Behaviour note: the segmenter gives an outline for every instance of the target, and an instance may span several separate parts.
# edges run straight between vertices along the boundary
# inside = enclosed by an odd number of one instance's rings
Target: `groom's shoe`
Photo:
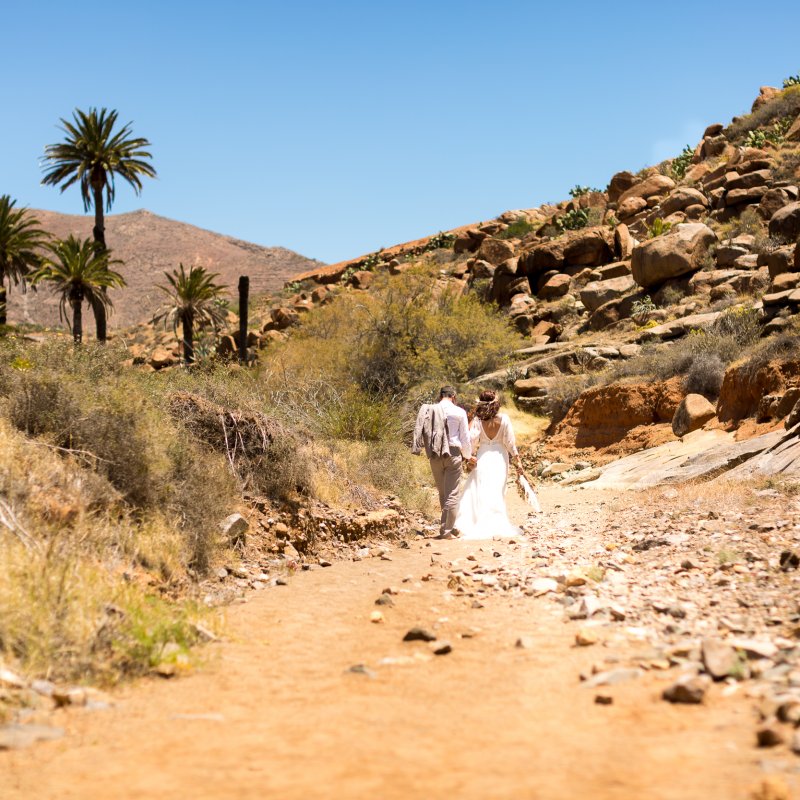
[[[460,538],[461,532],[454,528],[450,531],[441,533],[435,538],[442,540],[447,540]]]

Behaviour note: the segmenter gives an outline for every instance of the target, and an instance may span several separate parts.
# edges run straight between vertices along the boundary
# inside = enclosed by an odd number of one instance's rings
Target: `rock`
[[[634,249],[631,266],[634,280],[641,286],[647,288],[660,284],[667,280],[697,271],[702,267],[709,248],[716,240],[716,235],[709,227],[701,223],[687,223],[678,225],[667,233],[650,240]]]
[[[792,800],[792,794],[785,783],[781,778],[774,776],[767,776],[761,780],[748,796],[748,800]]]
[[[670,191],[675,188],[675,182],[667,176],[656,173],[626,190],[618,199],[618,210],[628,200],[632,198],[641,198],[646,200],[651,197],[667,194]]]
[[[613,249],[614,241],[606,228],[591,227],[571,234],[564,248],[564,263],[569,266],[597,266],[613,261]]]
[[[438,642],[432,649],[433,654],[438,656],[445,655],[451,653],[453,649],[451,644],[448,642]]]
[[[515,647],[521,649],[533,649],[535,643],[532,637],[522,636],[517,639],[515,643]]]
[[[222,532],[228,543],[234,546],[239,546],[243,545],[246,539],[246,533],[249,528],[249,522],[239,513],[233,513],[222,522],[221,527]]]
[[[394,602],[390,594],[384,592],[375,600],[375,605],[388,606],[394,606]]]
[[[576,633],[575,640],[576,645],[583,647],[595,645],[600,641],[599,637],[596,631],[588,628],[582,628]]]
[[[623,296],[635,288],[636,284],[632,277],[625,275],[625,276],[590,282],[579,292],[580,300],[589,311],[593,312],[605,303]]]
[[[695,676],[680,679],[662,692],[662,698],[672,703],[693,704],[699,704],[703,702],[708,686],[708,679],[704,680],[702,676]]]
[[[702,137],[704,139],[708,137],[713,137],[718,135],[722,133],[724,129],[723,125],[719,123],[715,123],[708,126],[705,130]]]
[[[770,219],[769,224],[769,232],[770,236],[781,238],[787,241],[797,241],[800,236],[800,202],[796,201],[788,204],[776,211]]]
[[[784,743],[785,739],[783,732],[776,723],[764,725],[757,730],[756,737],[758,746],[764,748],[773,747]]]
[[[506,240],[488,237],[481,242],[476,256],[478,260],[482,260],[496,266],[509,259],[514,256],[514,247]]]
[[[769,189],[760,199],[758,213],[763,219],[768,220],[780,209],[791,202],[795,199],[782,187],[777,187]]]
[[[770,278],[773,278],[780,274],[797,271],[794,262],[794,246],[791,245],[787,246],[783,246],[759,256],[758,262],[759,266],[767,266]]]
[[[0,666],[0,687],[7,687],[16,689],[25,687],[26,685],[24,679],[14,672],[4,667]]]
[[[64,737],[64,728],[33,724],[11,724],[0,727],[0,751],[25,748],[39,741],[51,741]]]
[[[622,194],[637,184],[640,178],[628,171],[623,171],[617,173],[612,177],[607,190],[609,202],[616,203]]]
[[[735,649],[728,644],[716,639],[704,639],[701,644],[701,657],[707,673],[715,680],[721,680],[733,674],[738,664],[738,657]]]
[[[418,641],[431,642],[437,639],[436,635],[426,629],[419,627],[413,627],[407,631],[402,641]]]
[[[360,270],[353,273],[349,281],[351,285],[357,289],[366,290],[371,286],[374,280],[374,274],[368,270]]]
[[[614,233],[614,249],[616,256],[619,261],[626,261],[630,259],[635,243],[627,225],[621,223],[616,226]],[[608,275],[608,277],[616,277],[613,275]]]
[[[678,211],[681,211],[693,205],[698,205],[702,208],[708,207],[708,200],[702,192],[694,188],[682,187],[678,187],[667,196],[660,204],[660,214],[663,218]]]
[[[716,408],[706,398],[698,394],[688,394],[681,402],[676,410],[672,420],[672,429],[676,436],[682,437],[691,432],[700,428],[716,415]]]
[[[284,307],[279,307],[271,311],[271,318],[273,326],[277,330],[283,330],[299,323],[300,318],[298,312],[293,309]]]
[[[375,610],[371,612],[370,617],[370,623],[380,624],[385,621],[384,616],[380,611]]]
[[[473,280],[480,280],[492,278],[497,268],[496,266],[487,261],[476,259],[471,268],[471,275]]]
[[[608,694],[602,693],[604,694],[596,694],[594,700],[595,704],[602,705],[613,705],[613,696]]]
[[[779,88],[768,86],[762,86],[760,89],[759,94],[754,101],[751,108],[751,113],[753,112],[773,99],[781,92]]]
[[[556,299],[565,295],[569,292],[570,284],[571,279],[569,275],[563,274],[556,274],[544,283],[539,290],[538,295],[541,300],[551,300]]]
[[[543,577],[532,580],[529,587],[534,596],[541,596],[548,593],[555,592],[558,590],[558,582],[552,578]]]
[[[619,203],[617,211],[618,214],[621,219],[629,219],[648,208],[648,204],[646,199],[639,197],[630,197]]]
[[[621,668],[598,673],[585,682],[585,687],[590,688],[618,685],[622,683],[637,679],[643,674],[643,670],[636,668]]]
[[[173,365],[178,362],[173,355],[163,347],[156,347],[152,353],[148,363],[152,368],[158,370]]]

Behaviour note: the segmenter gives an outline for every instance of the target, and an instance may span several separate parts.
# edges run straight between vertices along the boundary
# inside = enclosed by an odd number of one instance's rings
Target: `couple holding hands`
[[[515,464],[521,489],[529,503],[538,511],[538,503],[523,470],[509,416],[500,412],[500,400],[495,391],[487,390],[482,392],[474,409],[474,418],[470,424],[466,410],[456,403],[456,390],[451,386],[444,386],[440,391],[438,403],[424,404],[418,413],[411,452],[418,455],[424,450],[429,459],[442,510],[439,538],[487,539],[520,535],[521,530],[510,522],[505,503],[505,493],[510,460]],[[462,468],[465,464],[469,474],[461,492],[460,488]]]

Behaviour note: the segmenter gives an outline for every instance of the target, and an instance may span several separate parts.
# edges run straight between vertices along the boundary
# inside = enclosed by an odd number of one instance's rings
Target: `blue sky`
[[[747,111],[761,84],[779,85],[784,77],[800,72],[800,3],[777,0],[761,8],[745,2],[600,3],[468,2],[242,2],[168,1],[127,4],[30,1],[2,6],[4,80],[0,84],[0,190],[27,206],[83,214],[79,191],[40,186],[39,160],[45,145],[59,140],[58,122],[76,107],[109,106],[151,142],[158,180],[146,182],[141,198],[120,184],[113,214],[139,208],[265,245],[282,245],[330,263],[517,208],[563,199],[575,183],[604,187],[615,170],[642,168],[696,143],[705,126]]]

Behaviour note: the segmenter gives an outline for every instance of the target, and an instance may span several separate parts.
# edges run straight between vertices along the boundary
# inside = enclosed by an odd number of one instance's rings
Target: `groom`
[[[454,539],[460,534],[454,527],[459,500],[459,486],[463,459],[470,460],[472,453],[467,416],[464,410],[456,405],[456,390],[451,386],[443,386],[440,391],[438,403],[423,405],[418,413],[411,453],[420,454],[423,445],[429,459],[434,480],[438,491],[441,510],[440,532],[437,539]]]

